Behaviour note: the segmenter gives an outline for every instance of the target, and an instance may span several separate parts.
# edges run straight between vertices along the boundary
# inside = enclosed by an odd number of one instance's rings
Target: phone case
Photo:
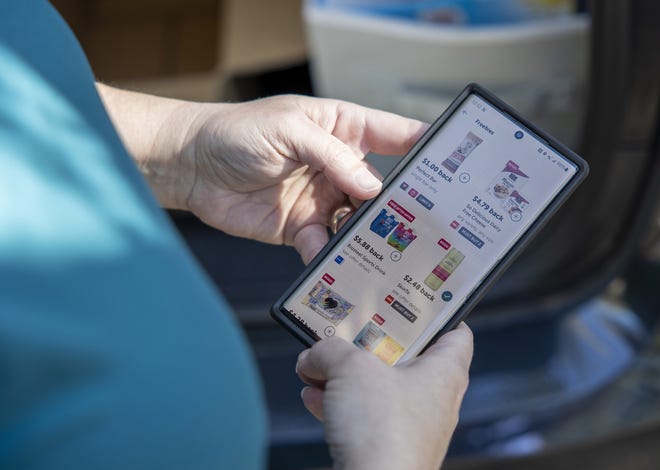
[[[470,94],[478,95],[491,105],[511,117],[521,128],[533,132],[543,143],[557,151],[577,166],[578,170],[573,177],[530,226],[514,245],[486,276],[481,283],[467,298],[451,319],[433,337],[422,350],[422,352],[437,340],[442,334],[455,328],[464,319],[511,264],[534,238],[541,229],[587,176],[589,169],[588,164],[579,156],[542,130],[535,126],[490,92],[478,84],[472,83],[467,86],[413,146],[386,178],[383,183],[383,191],[405,169],[407,165],[444,124]],[[285,301],[322,261],[343,237],[361,218],[374,202],[376,198],[364,203],[351,218],[310,263],[297,279],[271,307],[271,316],[303,343],[308,346],[321,339],[307,329],[303,321],[294,317],[283,308]]]

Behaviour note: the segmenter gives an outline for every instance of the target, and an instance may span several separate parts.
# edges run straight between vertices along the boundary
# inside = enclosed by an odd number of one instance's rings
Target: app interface
[[[468,96],[439,130],[401,171],[365,214],[361,222],[352,227],[326,258],[284,303],[284,308],[318,337],[339,336],[376,355],[389,364],[415,356],[442,327],[544,209],[577,172],[578,168],[525,128],[475,94]]]

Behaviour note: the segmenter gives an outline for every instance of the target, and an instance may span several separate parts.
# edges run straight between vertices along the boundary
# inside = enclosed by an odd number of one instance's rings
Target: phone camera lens
[[[523,138],[524,135],[522,131],[517,131],[514,133],[514,137],[519,140]]]

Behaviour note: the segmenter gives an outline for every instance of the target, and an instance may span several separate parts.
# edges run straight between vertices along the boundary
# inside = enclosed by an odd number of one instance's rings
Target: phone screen
[[[402,167],[356,224],[351,226],[310,274],[282,304],[288,315],[293,316],[313,337],[339,336],[376,355],[389,364],[414,357],[450,319],[550,203],[578,172],[579,168],[541,138],[477,94],[468,95],[408,163]]]

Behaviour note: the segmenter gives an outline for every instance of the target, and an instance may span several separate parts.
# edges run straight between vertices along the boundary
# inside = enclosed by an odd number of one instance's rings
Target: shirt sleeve
[[[0,468],[262,468],[265,459],[266,431],[263,397],[253,359],[231,311],[196,264],[151,195],[118,138],[95,91],[93,76],[74,37],[47,2],[38,0],[4,2],[0,19]]]

